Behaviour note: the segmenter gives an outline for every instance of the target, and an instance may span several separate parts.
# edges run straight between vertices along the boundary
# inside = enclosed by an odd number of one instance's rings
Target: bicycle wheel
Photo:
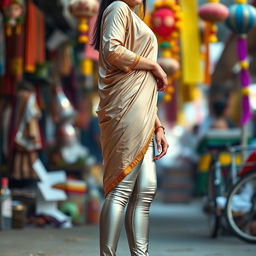
[[[256,243],[256,172],[252,172],[242,177],[240,181],[233,187],[228,197],[225,212],[226,217],[229,225],[231,229],[237,236],[245,241],[252,243]]]
[[[216,162],[214,160],[211,165],[211,167],[208,173],[208,219],[208,223],[209,233],[211,238],[215,238],[217,237],[221,222],[221,217],[218,210],[217,199],[218,194],[218,190],[216,182],[216,169],[215,171],[216,166]]]

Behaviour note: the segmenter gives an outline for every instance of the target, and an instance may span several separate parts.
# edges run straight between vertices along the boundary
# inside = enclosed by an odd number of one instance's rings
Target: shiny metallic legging
[[[125,178],[111,191],[108,194],[103,205],[100,218],[100,256],[115,256],[124,217],[125,217],[125,228],[128,240],[131,256],[148,256],[149,218],[149,209],[152,201],[155,195],[157,185],[155,161],[152,159],[155,154],[155,148],[153,138],[148,149],[143,158]],[[125,207],[127,204],[126,213],[125,211]]]

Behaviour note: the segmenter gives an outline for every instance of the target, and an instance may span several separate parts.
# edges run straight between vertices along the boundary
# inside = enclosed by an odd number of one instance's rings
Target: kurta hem
[[[105,198],[109,192],[117,185],[119,184],[121,180],[123,180],[125,176],[129,174],[133,169],[142,159],[146,152],[153,137],[154,133],[154,127],[150,135],[150,136],[145,145],[142,149],[130,164],[117,176],[115,180],[113,180],[110,184],[106,185],[105,194]]]

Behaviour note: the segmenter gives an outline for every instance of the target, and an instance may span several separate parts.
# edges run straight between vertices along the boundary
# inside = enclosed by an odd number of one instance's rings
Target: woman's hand
[[[166,87],[167,87],[168,83],[167,75],[162,68],[158,63],[155,63],[154,68],[153,67],[152,72],[156,79],[157,83],[158,91],[165,91]]]
[[[165,137],[163,129],[158,129],[155,134],[156,136],[157,149],[160,154],[159,154],[155,156],[154,156],[153,160],[157,160],[161,158],[165,155],[166,155],[167,151],[167,150],[169,147],[169,146]]]
[[[164,91],[166,88],[168,84],[167,74],[165,72],[159,64],[159,63],[156,62],[148,58],[146,58],[142,56],[140,56],[139,61],[134,68],[134,69],[145,70],[150,70],[154,76],[157,82],[157,85],[158,91]]]

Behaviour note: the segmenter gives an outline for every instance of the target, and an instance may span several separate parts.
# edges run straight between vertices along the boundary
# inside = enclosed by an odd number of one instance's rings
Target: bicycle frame
[[[227,201],[229,197],[230,192],[237,183],[242,180],[243,177],[251,172],[256,171],[256,146],[228,146],[217,149],[214,148],[209,150],[212,156],[212,164],[214,163],[211,170],[209,170],[209,175],[211,173],[210,180],[213,182],[207,185],[212,184],[212,189],[213,193],[211,197],[208,197],[210,209],[208,213],[210,222],[210,234],[212,238],[217,238],[219,229],[225,225],[221,220],[224,213],[223,210],[227,209]],[[229,160],[229,166],[222,165],[221,158],[218,157],[223,153],[227,152],[231,158],[231,163]]]
[[[248,173],[256,170],[256,146],[232,146],[234,147],[230,147],[229,150],[230,151],[232,155],[231,165],[231,169],[232,181],[234,185],[237,181],[238,177],[240,178]],[[243,152],[243,156],[245,156],[245,152],[247,151],[252,151],[252,152],[248,154],[247,159],[243,159],[244,162],[240,168],[239,172],[238,170],[237,172],[236,155],[239,152]]]

